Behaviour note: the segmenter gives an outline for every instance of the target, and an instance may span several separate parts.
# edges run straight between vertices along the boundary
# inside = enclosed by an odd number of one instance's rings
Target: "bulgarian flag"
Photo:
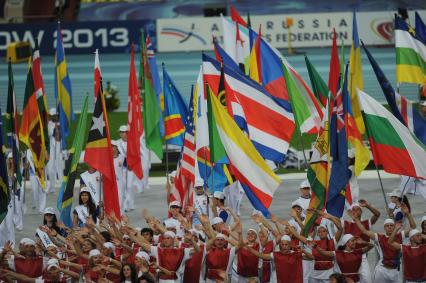
[[[395,116],[379,103],[367,94],[362,91],[358,90],[358,93],[369,140],[374,159],[375,166],[381,165],[386,172],[401,175],[419,178],[426,179],[426,146],[423,145],[406,126],[401,123]]]

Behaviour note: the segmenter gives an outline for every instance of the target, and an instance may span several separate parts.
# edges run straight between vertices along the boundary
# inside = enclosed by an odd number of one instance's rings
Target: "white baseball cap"
[[[57,112],[56,108],[50,108],[49,113],[49,115],[53,115],[52,116],[57,114]]]
[[[410,229],[409,236],[410,240],[411,238],[412,237],[416,235],[422,233],[417,229],[412,229],[411,231]]]
[[[111,145],[116,146],[120,145],[118,144],[120,143],[116,140],[111,140]]]
[[[384,221],[384,225],[391,224],[395,224],[394,220],[389,218],[388,218]]]
[[[56,214],[56,210],[52,207],[48,207],[44,209],[44,214],[51,214],[55,215]]]
[[[291,242],[291,238],[287,235],[283,235],[281,238],[281,241],[286,241]]]
[[[195,189],[197,187],[204,187],[204,181],[201,179],[196,179],[194,185]]]
[[[219,233],[216,235],[216,239],[221,238],[222,239],[226,239],[226,236],[223,234],[221,233]]]
[[[354,236],[351,234],[345,234],[341,239],[341,246],[342,246],[346,245],[348,241],[352,239]]]
[[[112,250],[113,253],[115,253],[115,245],[113,243],[109,242],[105,242],[103,245],[103,247],[107,248]]]
[[[49,271],[50,269],[56,267],[54,268],[59,268],[59,263],[57,259],[52,258],[48,260],[47,263],[47,268],[45,268]]]
[[[83,186],[80,190],[80,194],[84,192],[86,192],[90,194],[91,194],[91,191],[85,186]]]
[[[301,189],[302,188],[311,188],[309,181],[307,179],[302,182],[301,183],[299,188]]]
[[[293,208],[296,206],[298,206],[303,209],[304,207],[302,203],[298,200],[294,201],[293,201],[291,205],[292,209]]]
[[[426,100],[421,100],[419,104],[422,106],[426,106]]]
[[[143,259],[149,264],[150,262],[150,256],[144,251],[139,251],[136,255],[136,257]]]
[[[223,192],[219,191],[215,191],[213,196],[215,197],[213,198],[217,198],[222,200],[225,199],[225,196]]]
[[[101,255],[101,252],[97,249],[92,249],[89,253],[89,258],[92,258],[90,257]]]
[[[348,158],[355,158],[355,149],[354,148],[350,148],[348,151]]]
[[[126,125],[121,125],[119,128],[119,132],[127,132],[128,130],[128,126]]]
[[[163,235],[164,237],[168,237],[175,238],[176,236],[176,234],[172,231],[166,231]]]
[[[34,246],[36,245],[35,241],[29,238],[22,238],[20,242],[20,244],[25,245],[30,245]]]
[[[391,193],[386,194],[390,197],[396,197],[400,198],[402,195],[401,191],[398,189],[393,190]]]
[[[175,178],[176,177],[176,173],[177,173],[175,169],[174,171],[173,171],[169,173],[169,177]]]
[[[354,207],[359,207],[360,208],[361,207],[359,203],[358,202],[354,202],[354,204],[353,202],[350,208],[351,211]]]
[[[178,201],[172,201],[171,203],[170,201],[169,208],[173,206],[175,206],[182,207],[180,202]]]
[[[214,225],[221,223],[222,223],[224,222],[222,218],[220,217],[215,217],[211,220],[211,224]]]

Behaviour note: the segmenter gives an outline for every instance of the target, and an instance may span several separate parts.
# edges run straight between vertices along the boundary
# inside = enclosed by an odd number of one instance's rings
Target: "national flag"
[[[389,173],[408,176],[418,178],[426,179],[426,146],[421,143],[398,119],[383,106],[366,93],[359,91],[358,94],[368,137],[376,166],[381,165],[385,171]]]
[[[231,5],[230,8],[230,12],[232,21],[236,22],[237,23],[242,26],[247,28],[248,27],[248,23],[243,19],[233,5]]]
[[[163,156],[162,139],[160,128],[162,120],[161,117],[162,114],[160,110],[157,97],[155,91],[151,72],[148,60],[148,52],[145,43],[143,31],[141,35],[142,53],[142,66],[139,73],[143,107],[143,126],[145,133],[145,139],[147,148],[153,151],[160,160]]]
[[[103,198],[105,209],[105,213],[109,215],[113,213],[118,217],[120,216],[120,211],[118,199],[118,192],[114,166],[112,149],[107,115],[101,79],[99,92],[96,98],[92,119],[87,141],[84,160],[90,166],[99,171],[103,178],[102,184]]]
[[[34,84],[34,88],[36,93],[37,101],[40,115],[42,122],[44,133],[46,148],[49,152],[50,144],[49,146],[48,129],[48,108],[46,99],[46,95],[44,85],[41,68],[41,63],[40,52],[38,47],[37,40],[34,52],[33,50],[32,67],[32,72]]]
[[[271,95],[263,88],[255,82],[247,77],[236,72],[223,65],[226,96],[226,100],[219,97],[220,101],[226,101],[228,110],[234,118],[240,128],[247,129],[248,136],[263,158],[278,162],[282,162],[285,158],[293,131],[295,127],[293,114],[290,107],[284,107]],[[204,54],[203,61],[204,80],[208,82],[212,89],[219,89],[220,75],[221,68],[218,62]]]
[[[131,51],[130,64],[130,68],[128,84],[128,117],[127,121],[128,125],[127,142],[127,154],[126,159],[128,168],[131,169],[138,179],[143,179],[143,172],[142,168],[140,147],[141,137],[143,133],[143,125],[141,109],[141,101],[137,81],[135,64],[134,63],[134,46],[132,43]],[[95,56],[98,56],[97,52]]]
[[[235,71],[239,71],[243,73],[244,75],[244,72],[237,64],[225,51],[219,44],[216,38],[213,39],[215,55],[216,60],[231,68]]]
[[[5,146],[3,140],[3,119],[1,109],[0,110],[0,224],[2,223],[8,212],[8,208],[10,199],[9,181],[7,171]]]
[[[320,101],[323,107],[325,107],[327,103],[328,97],[330,92],[328,87],[324,80],[321,77],[313,65],[310,61],[306,55],[305,57],[305,61],[308,71],[309,77],[311,82],[312,90],[316,97],[318,101]]]
[[[372,66],[389,106],[391,111],[396,118],[402,123],[406,126],[426,145],[426,121],[408,99],[396,92],[376,61],[372,55],[363,43],[363,47]]]
[[[81,154],[84,144],[86,137],[87,119],[88,97],[87,95],[84,100],[82,110],[78,120],[74,138],[73,143],[71,147],[68,151],[69,155],[68,159],[66,161],[65,167],[64,178],[63,178],[58,196],[57,207],[60,212],[60,218],[63,223],[68,227],[72,227],[71,210],[73,199],[74,193],[74,189],[75,181],[77,177],[77,169]]]
[[[12,149],[13,165],[13,173],[18,184],[13,183],[13,188],[16,189],[15,185],[21,186],[22,180],[19,151],[19,139],[18,116],[17,105],[16,101],[16,97],[14,89],[14,81],[12,67],[10,59],[8,65],[8,90],[7,107],[5,115],[5,126],[6,132],[8,139],[8,146]]]
[[[333,29],[333,40],[331,54],[329,69],[329,74],[328,87],[333,97],[336,97],[339,85],[340,73],[340,66],[337,47],[337,35],[335,29]]]
[[[259,27],[259,32],[256,40],[251,50],[249,64],[249,75],[251,79],[255,81],[261,85],[263,85],[262,76],[262,68],[260,44],[261,42],[261,31]],[[237,25],[237,34],[238,32],[238,23]]]
[[[312,193],[309,205],[310,210],[307,211],[307,213],[304,224],[304,235],[308,235],[317,220],[318,215],[314,210],[324,210],[325,208],[328,191],[330,170],[329,122],[329,110],[330,96],[326,103],[326,107],[319,132],[318,136],[312,148],[312,154],[307,173],[307,177],[310,184]]]
[[[245,42],[242,39],[240,35],[239,29],[239,25],[237,22],[236,41],[236,57],[237,63],[239,67],[242,72],[247,74],[248,68],[246,68],[245,64],[244,51],[244,46]]]
[[[415,15],[415,29],[417,37],[426,45],[426,26],[420,16],[418,12],[416,10]]]
[[[55,81],[54,85],[55,97],[58,102],[59,118],[61,134],[62,144],[63,147],[66,148],[66,138],[69,134],[71,123],[74,119],[74,114],[72,104],[72,95],[71,82],[70,77],[67,70],[67,66],[64,49],[62,41],[62,36],[60,26],[58,22],[56,45],[55,62]]]
[[[150,37],[148,33],[145,40],[148,59],[148,62],[150,70],[152,76],[152,80],[156,95],[159,108],[161,114],[164,110],[164,96],[161,83],[156,59],[155,54],[154,45],[153,45]],[[159,122],[161,138],[162,137],[164,137],[165,133],[165,127],[162,114],[161,116],[160,114],[160,124]]]
[[[209,99],[211,104],[212,116],[222,143],[232,166],[232,172],[236,178],[242,185],[245,192],[254,208],[262,212],[265,216],[269,216],[268,209],[272,201],[274,193],[280,184],[280,180],[269,167],[250,141],[238,127],[231,117],[223,107],[215,95],[209,95]]]
[[[353,116],[355,120],[358,130],[362,136],[365,132],[365,127],[363,121],[356,89],[363,90],[364,86],[363,82],[362,69],[362,61],[357,27],[356,14],[354,10],[353,15],[353,21],[352,44],[350,54],[350,62],[349,60],[350,68],[350,76],[349,80],[350,90],[350,97],[352,108]]]
[[[173,81],[165,69],[163,63],[164,103],[164,115],[165,135],[165,139],[167,144],[172,144],[182,146],[184,142],[185,128],[185,124],[188,114],[187,106],[182,96],[176,87]]]
[[[330,124],[330,156],[332,159],[331,170],[328,195],[326,207],[328,213],[339,218],[342,217],[345,203],[345,190],[350,178],[350,171],[348,168],[348,154],[347,139],[345,123],[345,119],[347,115],[348,91],[348,65],[346,65],[346,69],[345,71],[343,85],[336,95],[334,99],[332,114]]]
[[[318,132],[319,123],[318,119],[321,117],[311,115],[317,111],[308,103],[306,97],[302,93],[300,89],[295,80],[284,64],[282,66],[285,79],[290,102],[291,102],[292,111],[294,115],[294,120],[300,132],[303,133],[314,134]]]
[[[206,84],[206,91],[208,104],[207,110],[209,129],[209,142],[210,156],[210,160],[213,164],[217,163],[221,163],[225,160],[227,160],[226,153],[221,141],[216,125],[216,121],[213,116],[213,112],[211,103],[209,97],[212,95],[214,95],[210,88],[208,84]],[[226,109],[226,103],[224,106],[223,100],[221,101],[220,92],[219,94],[220,89],[219,88],[217,95],[219,101],[224,109]]]
[[[44,167],[45,167],[46,155],[45,139],[42,121],[40,115],[38,106],[36,93],[34,87],[32,72],[32,68],[30,67],[27,74],[27,79],[25,89],[25,93],[19,136],[19,140],[23,142],[31,151],[34,164],[35,172],[39,179],[43,189],[45,188]]]
[[[195,147],[194,124],[194,94],[192,88],[191,95],[189,103],[189,111],[186,117],[186,125],[185,123],[186,130],[184,135],[184,139],[181,157],[180,164],[180,168],[181,172],[190,182],[195,183],[195,162],[196,158],[195,151]]]
[[[396,59],[396,75],[398,83],[413,83],[422,85],[426,84],[426,46],[416,34],[416,31],[397,15],[395,15],[395,37]]]

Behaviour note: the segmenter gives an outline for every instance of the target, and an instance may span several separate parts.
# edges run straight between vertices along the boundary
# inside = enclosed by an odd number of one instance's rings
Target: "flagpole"
[[[166,173],[167,183],[169,183],[168,177],[169,173],[169,165],[168,150],[168,144],[166,140],[165,144],[166,154]]]
[[[303,144],[302,134],[299,129],[299,134],[301,135],[299,135],[301,147],[302,147],[302,151],[305,163],[306,163],[306,169],[308,166],[308,164],[305,152],[304,143]]]

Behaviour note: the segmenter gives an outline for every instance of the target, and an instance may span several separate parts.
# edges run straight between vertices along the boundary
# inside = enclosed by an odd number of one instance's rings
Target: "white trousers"
[[[43,213],[46,206],[46,191],[43,190],[39,179],[37,176],[32,175],[31,177],[30,175],[30,183],[32,191],[32,207],[38,209],[39,213]]]
[[[360,283],[372,283],[371,274],[369,265],[368,260],[366,254],[364,254],[363,253],[361,266],[359,271],[360,279]]]
[[[380,263],[376,265],[374,273],[374,283],[395,283],[402,282],[401,278],[400,273],[397,269],[390,269],[386,268],[382,265]]]

